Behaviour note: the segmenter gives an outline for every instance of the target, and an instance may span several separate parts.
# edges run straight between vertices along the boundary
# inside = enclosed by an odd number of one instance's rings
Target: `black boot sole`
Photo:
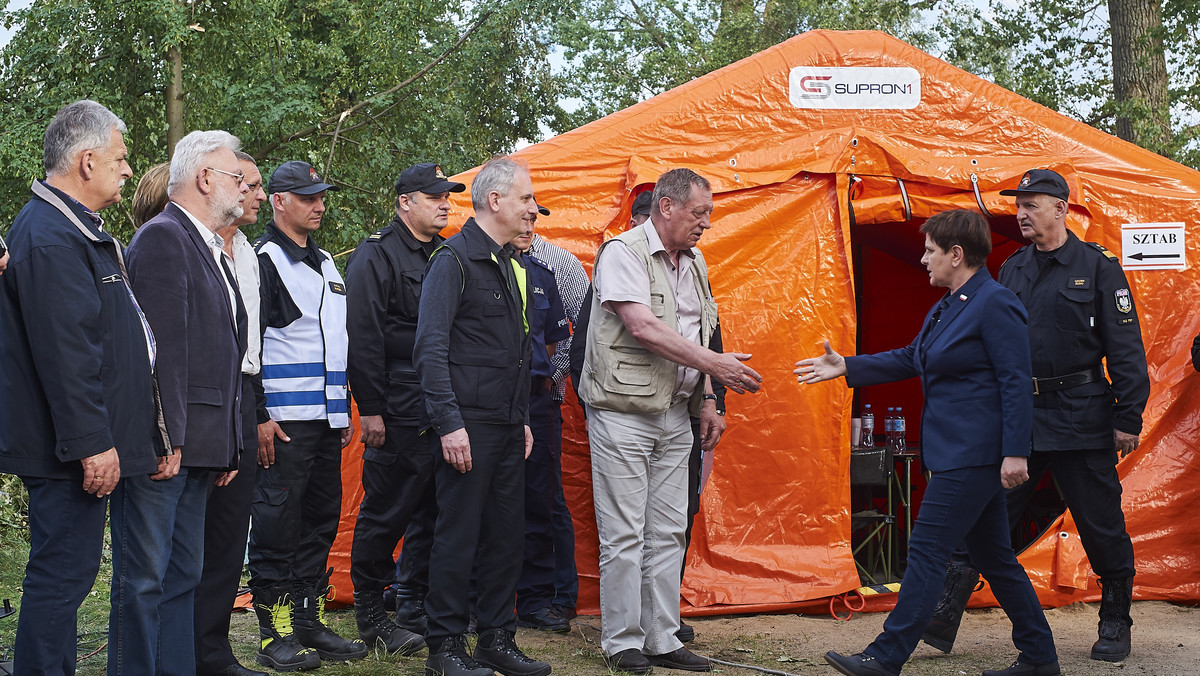
[[[268,656],[258,652],[256,655],[256,662],[259,664],[281,672],[288,672],[312,670],[320,667],[320,662],[311,665],[306,663],[287,664],[279,662]]]

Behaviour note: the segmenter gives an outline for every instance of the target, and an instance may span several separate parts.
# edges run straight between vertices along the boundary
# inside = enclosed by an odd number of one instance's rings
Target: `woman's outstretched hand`
[[[793,372],[798,376],[798,382],[804,384],[810,384],[834,379],[845,375],[846,371],[845,360],[841,355],[833,351],[829,341],[825,339],[824,344],[825,354],[819,357],[806,359],[797,362]]]

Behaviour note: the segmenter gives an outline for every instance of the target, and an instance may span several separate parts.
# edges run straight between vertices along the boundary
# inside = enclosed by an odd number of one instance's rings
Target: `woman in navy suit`
[[[992,279],[984,264],[991,249],[991,234],[985,220],[976,212],[957,210],[935,214],[920,227],[926,238],[923,263],[929,272],[931,285],[949,289],[941,301],[929,312],[918,336],[906,347],[882,353],[842,358],[825,341],[825,355],[796,363],[799,382],[809,384],[844,376],[850,388],[920,377],[925,397],[921,434],[924,464],[931,474],[910,540],[908,564],[895,608],[884,623],[884,631],[862,653],[846,656],[830,651],[825,659],[843,675],[897,675],[917,644],[939,598],[951,551],[963,541],[1013,624],[1013,641],[1021,654],[1008,669],[984,672],[984,676],[1053,676],[1060,673],[1051,631],[1029,579],[1011,547],[1004,491],[1028,480],[1027,463],[1031,442],[1032,406],[1031,369],[1025,309],[1013,293]]]

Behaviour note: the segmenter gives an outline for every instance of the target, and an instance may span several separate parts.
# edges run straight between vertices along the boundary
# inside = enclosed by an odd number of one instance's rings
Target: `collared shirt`
[[[622,242],[617,241],[605,248],[594,269],[596,295],[605,311],[612,312],[609,302],[635,302],[652,308],[649,275],[639,258]],[[691,269],[691,261],[695,255],[691,249],[682,250],[677,266],[664,246],[653,222],[649,221],[645,230],[652,258],[658,261],[671,287],[676,306],[676,331],[687,340],[701,345],[701,301],[697,292]],[[695,391],[701,375],[698,370],[678,364],[675,393],[676,398],[685,398]],[[600,273],[601,268],[604,272],[603,282]]]
[[[563,306],[574,333],[579,325],[579,315],[584,297],[590,287],[590,281],[580,261],[575,255],[535,234],[530,247],[529,253],[548,264],[553,272]],[[552,394],[555,401],[563,401],[565,396],[566,378],[570,371],[570,348],[573,338],[569,336],[557,343],[556,351],[551,360],[554,370],[553,379],[556,385]]]
[[[233,251],[231,268],[234,272],[247,316],[247,349],[242,362],[242,373],[249,375],[257,375],[261,370],[262,329],[260,322],[260,309],[261,299],[259,289],[260,284],[258,258],[246,235],[240,229],[234,231],[231,247]]]
[[[206,226],[186,209],[177,203],[172,202],[177,207],[188,217],[202,239],[208,246],[218,269],[226,286],[232,316],[237,316],[237,303],[236,292],[229,276],[229,272],[224,261],[225,254],[223,252],[224,240],[217,234]]]

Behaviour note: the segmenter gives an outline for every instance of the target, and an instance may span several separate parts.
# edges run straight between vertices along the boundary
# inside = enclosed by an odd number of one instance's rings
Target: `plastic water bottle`
[[[895,415],[895,407],[888,407],[884,425],[885,425],[885,446],[891,446],[894,444],[895,434],[895,424],[896,420]]]
[[[906,449],[906,423],[905,418],[902,412],[902,407],[896,407],[896,417],[894,425],[895,438],[894,445],[894,451],[903,453]]]
[[[862,434],[861,445],[869,448],[874,446],[874,434],[875,426],[874,415],[870,404],[865,404],[861,416],[861,432]]]

